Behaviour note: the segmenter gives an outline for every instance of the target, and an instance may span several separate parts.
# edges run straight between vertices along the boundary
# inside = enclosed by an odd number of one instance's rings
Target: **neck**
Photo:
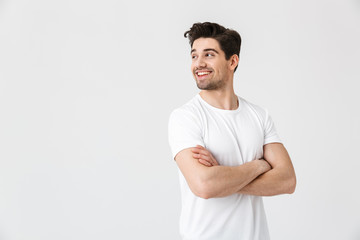
[[[233,87],[232,87],[228,89],[210,90],[203,90],[199,93],[203,100],[204,100],[208,103],[214,107],[221,109],[228,110],[236,110],[238,107],[238,99],[233,89]]]

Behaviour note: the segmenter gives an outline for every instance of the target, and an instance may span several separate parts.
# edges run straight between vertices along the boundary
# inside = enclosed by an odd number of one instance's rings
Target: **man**
[[[238,65],[241,41],[240,35],[236,31],[225,28],[215,23],[195,23],[184,35],[190,40],[192,61],[191,69],[200,93],[186,104],[172,112],[169,121],[169,140],[172,152],[180,171],[180,183],[182,198],[182,209],[180,223],[180,233],[185,240],[267,240],[269,236],[263,204],[261,196],[269,196],[295,192],[296,178],[292,163],[288,154],[277,134],[273,123],[267,111],[245,100],[234,93],[233,84],[234,73]]]

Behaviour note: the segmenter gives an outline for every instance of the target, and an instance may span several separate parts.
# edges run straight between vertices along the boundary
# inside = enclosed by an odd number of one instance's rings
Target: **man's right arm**
[[[195,158],[193,156],[192,148],[188,148],[181,151],[176,155],[175,159],[192,192],[199,197],[207,199],[217,197],[224,197],[236,193],[260,175],[270,170],[271,166],[264,160],[256,160],[237,166],[232,167],[226,166],[219,166],[207,167],[202,164]]]

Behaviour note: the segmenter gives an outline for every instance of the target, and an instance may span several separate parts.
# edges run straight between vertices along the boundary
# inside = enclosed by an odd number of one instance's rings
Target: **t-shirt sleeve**
[[[175,157],[181,150],[199,145],[204,146],[204,142],[202,137],[202,133],[199,120],[194,114],[188,111],[181,109],[175,109],[171,114],[169,119],[168,130],[168,138],[172,154],[173,160]]]
[[[281,143],[281,140],[278,134],[277,134],[275,126],[273,121],[267,110],[266,111],[264,127],[264,145],[276,142]]]

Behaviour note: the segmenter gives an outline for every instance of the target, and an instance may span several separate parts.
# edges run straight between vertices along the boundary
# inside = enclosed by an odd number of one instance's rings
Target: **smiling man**
[[[178,166],[182,199],[182,209],[180,223],[180,233],[184,240],[263,240],[270,239],[262,200],[262,196],[268,196],[293,193],[295,189],[296,179],[292,163],[286,150],[279,138],[272,120],[267,111],[236,95],[233,88],[234,73],[238,66],[241,41],[240,35],[235,31],[213,23],[206,22],[194,24],[189,31],[185,32],[185,37],[189,37],[192,59],[191,70],[200,92],[186,104],[172,112],[169,121],[169,140],[173,156]]]

